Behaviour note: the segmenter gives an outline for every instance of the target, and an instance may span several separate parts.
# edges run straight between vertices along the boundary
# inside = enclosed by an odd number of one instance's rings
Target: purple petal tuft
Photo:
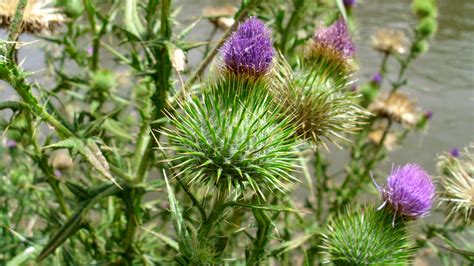
[[[433,181],[426,171],[416,164],[407,164],[393,170],[388,178],[386,186],[382,190],[382,196],[385,201],[390,204],[395,211],[403,215],[415,218],[428,214],[431,209],[434,197],[435,197],[435,187]]]
[[[220,51],[226,68],[234,73],[238,75],[243,74],[247,74],[256,77],[262,76],[268,72],[271,66],[274,52],[270,35],[270,31],[265,27],[264,23],[255,17],[251,17],[245,22],[240,24],[237,30],[223,45]]]
[[[453,157],[458,158],[460,155],[460,150],[458,148],[455,148],[451,149],[450,153]]]
[[[351,7],[355,5],[357,1],[355,0],[343,0],[343,4],[347,7]]]
[[[313,38],[314,42],[318,45],[322,45],[335,50],[339,53],[345,58],[350,58],[354,56],[355,50],[355,46],[352,40],[345,22],[342,18],[333,23],[330,27],[323,27],[317,30]]]

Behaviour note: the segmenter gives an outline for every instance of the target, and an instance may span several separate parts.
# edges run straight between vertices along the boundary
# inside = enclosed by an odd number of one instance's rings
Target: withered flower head
[[[403,31],[389,28],[382,28],[377,31],[372,37],[372,44],[373,48],[381,52],[388,53],[393,53],[404,54],[407,50],[407,43],[408,41],[406,36]]]
[[[444,154],[439,157],[438,166],[439,172],[443,175],[440,179],[441,186],[443,190],[440,195],[441,201],[447,204],[448,212],[448,216],[447,217],[466,222],[470,224],[474,223],[474,155],[471,150],[474,149],[474,144],[471,144],[470,149],[465,148],[464,152],[459,152],[458,157],[452,156],[452,152]]]
[[[233,17],[237,11],[237,8],[231,5],[223,5],[225,6],[215,7],[207,7],[203,9],[203,16],[208,18],[210,22],[214,24],[216,26],[224,30],[226,30],[232,26],[235,21]]]
[[[371,112],[376,114],[382,117],[386,117],[394,121],[407,126],[414,126],[418,121],[420,117],[420,113],[417,106],[415,101],[411,100],[408,95],[399,91],[394,92],[388,95],[389,96],[383,94],[376,99],[368,108]]]
[[[53,6],[55,1],[49,0],[28,0],[27,4],[24,10],[22,28],[22,32],[34,33],[42,33],[50,31],[56,26],[64,22],[66,18],[60,11],[61,10]],[[20,0],[2,0],[0,3],[0,27],[8,27],[11,23],[15,14],[17,6]]]

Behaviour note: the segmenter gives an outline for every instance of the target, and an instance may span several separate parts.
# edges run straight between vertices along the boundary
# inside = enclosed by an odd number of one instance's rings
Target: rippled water
[[[435,170],[434,157],[443,150],[449,150],[453,147],[463,147],[469,145],[470,140],[474,142],[474,1],[466,0],[438,1],[439,7],[439,28],[428,53],[419,58],[412,66],[408,74],[409,83],[406,87],[406,91],[415,96],[420,106],[427,110],[432,110],[434,114],[427,133],[423,135],[410,136],[403,147],[393,152],[393,160],[397,163],[403,163],[409,161],[414,161],[426,166],[433,174]],[[389,26],[407,30],[413,18],[410,12],[410,1],[366,1],[358,5],[355,13],[360,27],[360,36],[358,40],[359,53],[358,58],[362,67],[361,79],[368,79],[378,67],[380,60],[380,56],[370,48],[370,36],[375,29],[381,26]]]

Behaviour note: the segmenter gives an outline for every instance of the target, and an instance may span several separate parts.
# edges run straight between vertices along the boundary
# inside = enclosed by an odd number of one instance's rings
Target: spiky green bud
[[[294,180],[292,176],[296,154],[296,143],[293,137],[294,131],[289,118],[279,119],[277,109],[265,89],[252,89],[245,86],[258,86],[254,83],[240,83],[238,79],[231,82],[225,79],[219,81],[200,95],[192,95],[184,102],[180,103],[182,110],[176,115],[171,116],[173,128],[164,132],[168,137],[172,148],[176,153],[173,158],[174,166],[187,185],[196,185],[208,191],[215,188],[230,192],[244,190],[248,187],[263,199],[266,191],[285,191],[285,183]],[[242,92],[248,93],[247,97],[242,97]]]
[[[109,92],[115,88],[117,84],[114,76],[112,72],[108,70],[104,69],[103,70],[99,70],[94,73],[92,79],[92,83],[91,87],[94,91],[102,93],[107,92]]]
[[[433,37],[433,36],[437,30],[437,23],[436,19],[431,17],[427,17],[420,20],[417,27],[417,32],[424,38],[429,38]]]
[[[412,9],[415,14],[419,17],[421,18],[430,17],[436,17],[437,15],[437,11],[436,4],[435,0],[414,0],[412,4]]]
[[[323,236],[323,247],[327,260],[337,265],[406,265],[410,257],[413,253],[413,249],[409,240],[406,226],[399,218],[393,222],[394,217],[392,213],[386,209],[378,210],[372,207],[361,208],[357,207],[352,210],[348,210],[341,215],[335,217],[330,223],[327,231]]]
[[[429,45],[428,41],[424,40],[420,40],[415,43],[412,48],[412,53],[416,56],[418,56],[425,53],[429,50]]]

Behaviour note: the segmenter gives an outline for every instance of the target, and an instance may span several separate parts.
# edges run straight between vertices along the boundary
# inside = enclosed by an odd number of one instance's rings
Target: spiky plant
[[[392,227],[392,215],[387,209],[377,210],[372,207],[357,207],[352,210],[348,210],[340,216],[335,216],[328,226],[327,232],[323,234],[323,249],[326,256],[327,262],[331,262],[336,265],[406,265],[410,257],[414,251],[409,240],[406,225],[400,218],[396,222]]]
[[[281,105],[284,110],[294,118],[294,122],[298,125],[297,132],[299,137],[310,141],[316,148],[320,145],[326,146],[325,140],[337,144],[338,139],[348,140],[344,135],[358,130],[360,125],[369,114],[366,110],[359,106],[357,102],[357,95],[346,91],[348,80],[346,74],[342,73],[338,73],[338,67],[333,68],[319,65],[304,65],[294,75],[291,69],[282,57],[279,57],[278,72],[275,76],[273,90],[277,100]]]
[[[277,115],[276,108],[265,89],[254,88],[260,83],[239,82],[223,79],[212,85],[200,95],[190,95],[186,101],[180,103],[181,111],[176,115],[171,115],[171,123],[173,127],[165,131],[169,139],[172,150],[176,153],[172,160],[175,168],[178,172],[177,176],[190,185],[196,185],[207,190],[217,188],[221,191],[234,192],[244,191],[248,187],[265,200],[265,191],[284,191],[286,187],[285,183],[293,180],[294,160],[296,156],[294,133],[290,117],[281,120]],[[250,97],[240,97],[244,91]]]
[[[440,196],[442,202],[443,202],[447,205],[448,213],[448,218],[453,218],[459,221],[463,221],[470,224],[474,223],[474,156],[471,150],[473,149],[474,149],[474,144],[471,144],[470,150],[466,148],[464,152],[460,155],[458,150],[454,150],[449,154],[440,155],[438,166],[439,172],[443,175],[440,178],[440,182],[442,189]]]

